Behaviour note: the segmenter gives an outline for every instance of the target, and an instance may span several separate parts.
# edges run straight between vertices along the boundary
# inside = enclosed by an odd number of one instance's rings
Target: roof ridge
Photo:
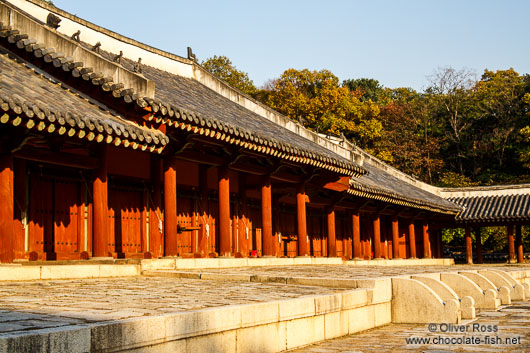
[[[9,123],[15,126],[25,123],[26,128],[30,129],[35,128],[40,131],[45,130],[49,133],[65,134],[71,137],[76,136],[81,139],[85,138],[90,141],[111,143],[117,146],[122,145],[126,147],[132,144],[132,148],[144,150],[148,149],[152,152],[157,151],[159,154],[170,139],[160,131],[147,128],[105,110],[101,113],[109,116],[111,123],[96,121],[91,117],[79,114],[75,111],[51,109],[8,92],[0,92],[0,112],[3,112],[0,121],[3,125]],[[74,92],[61,81],[54,81],[19,57],[10,53],[0,54],[0,58],[11,61],[16,65],[36,75],[43,80],[66,91],[70,95],[89,104],[95,104],[78,93]],[[118,125],[122,123],[121,130]],[[114,125],[111,120],[116,120]]]
[[[20,50],[24,50],[29,53],[33,52],[35,58],[40,59],[49,64],[50,63],[66,72],[71,72],[72,76],[77,79],[82,78],[86,81],[91,81],[92,85],[99,86],[105,92],[110,92],[114,98],[122,98],[127,103],[135,103],[141,108],[150,108],[153,113],[162,115],[164,122],[170,120],[174,123],[169,126],[175,125],[174,117],[185,121],[194,122],[201,125],[208,125],[201,116],[192,112],[185,112],[183,108],[178,108],[179,115],[174,113],[175,109],[169,104],[162,102],[155,98],[142,97],[131,89],[127,89],[118,83],[114,83],[110,77],[105,77],[100,73],[94,73],[92,68],[84,67],[84,62],[74,62],[73,57],[69,57],[62,53],[56,53],[54,48],[47,48],[45,44],[37,44],[35,39],[30,39],[27,34],[22,34],[17,30],[5,27],[0,24],[0,37],[6,38],[10,44],[15,45]],[[222,122],[217,121],[210,124],[222,135],[216,137],[226,139],[227,135],[236,136],[225,141],[232,143],[241,137],[249,140],[251,149],[270,154],[274,153],[282,158],[327,169],[341,174],[353,176],[365,174],[366,172],[363,168],[350,161],[346,162],[295,146],[270,139],[247,131],[243,128]],[[86,49],[81,43],[75,42],[76,47]],[[98,59],[108,61],[104,56],[98,55]],[[65,37],[59,33],[54,33],[58,36]],[[122,70],[128,70],[121,65]],[[169,119],[164,119],[169,114]]]

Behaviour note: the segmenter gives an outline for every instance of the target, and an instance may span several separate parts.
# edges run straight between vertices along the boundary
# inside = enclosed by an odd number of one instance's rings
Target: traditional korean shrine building
[[[469,210],[470,204],[444,196],[438,189],[407,176],[345,141],[338,143],[318,135],[232,88],[199,66],[190,48],[187,59],[167,53],[119,35],[36,0],[0,1],[0,262],[11,262],[15,260],[86,259],[95,257],[142,258],[169,256],[195,257],[222,256],[324,256],[371,259],[380,258],[441,257],[441,227],[455,225]]]

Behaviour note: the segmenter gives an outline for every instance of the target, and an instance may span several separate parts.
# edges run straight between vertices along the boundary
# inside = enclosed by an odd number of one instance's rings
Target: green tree
[[[450,67],[436,69],[432,76],[429,77],[430,85],[426,91],[429,100],[433,110],[433,114],[437,114],[439,119],[445,123],[445,128],[446,136],[449,142],[446,157],[446,162],[455,162],[458,173],[464,175],[464,166],[466,158],[467,145],[470,134],[469,128],[475,115],[473,100],[473,88],[476,81],[472,71],[465,69],[458,71]]]
[[[382,94],[384,94],[384,88],[380,84],[378,80],[366,78],[362,78],[358,79],[349,79],[343,81],[343,86],[349,88],[351,92],[360,91],[360,101],[366,101],[370,100],[374,102],[378,102]]]
[[[294,120],[299,121],[305,126],[317,131],[338,135],[342,133],[348,138],[353,139],[362,146],[369,149],[373,146],[373,142],[381,138],[382,126],[377,118],[379,114],[379,107],[371,101],[362,102],[359,97],[359,92],[352,92],[346,87],[340,85],[337,77],[327,70],[316,71],[288,69],[280,77],[273,81],[271,91],[267,101],[268,105]]]
[[[380,155],[392,156],[385,160],[398,169],[427,182],[433,182],[433,180],[440,171],[444,164],[440,155],[440,138],[435,135],[436,125],[428,108],[428,103],[424,95],[408,88],[385,89],[384,99],[387,103],[381,106],[380,119],[384,128],[384,138],[378,143],[378,148],[386,152],[379,152]]]
[[[257,90],[252,80],[249,79],[248,74],[237,69],[232,63],[230,59],[225,56],[217,56],[215,55],[211,58],[209,58],[200,64],[208,71],[224,81],[233,87],[238,89],[242,92],[251,96],[256,94]]]
[[[500,174],[517,175],[520,171],[517,161],[516,152],[518,135],[524,135],[524,125],[529,120],[525,117],[528,107],[524,100],[526,86],[525,77],[511,69],[505,70],[491,71],[486,69],[480,80],[476,85],[476,90],[478,98],[478,104],[480,111],[480,119],[474,129],[476,131],[483,131],[479,143],[483,150],[481,156],[490,167],[492,174]],[[497,163],[492,163],[492,159]]]

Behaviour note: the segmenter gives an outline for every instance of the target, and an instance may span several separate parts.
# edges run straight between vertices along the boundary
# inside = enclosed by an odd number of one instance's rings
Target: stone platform
[[[515,302],[510,306],[502,307],[497,310],[484,310],[479,313],[476,320],[463,322],[462,326],[470,328],[465,333],[455,332],[440,332],[440,326],[438,325],[435,332],[430,332],[427,324],[391,324],[343,337],[288,351],[292,353],[356,353],[389,352],[402,353],[423,352],[432,353],[473,352],[530,352],[530,306],[528,302]],[[478,328],[496,327],[497,332],[473,332],[474,325]],[[474,338],[475,343],[463,344],[457,344],[462,337]],[[439,340],[434,344],[433,340],[441,336],[443,340],[453,340],[454,344],[438,344]],[[429,340],[431,344],[421,343],[411,343],[413,338],[425,339]]]
[[[324,264],[261,266],[233,267],[229,262],[236,259],[225,259],[225,268],[198,268],[187,263],[188,269],[177,268],[177,259],[162,259],[112,265],[108,263],[57,265],[40,264],[36,266],[18,265],[0,266],[0,274],[13,274],[25,268],[35,272],[33,280],[4,280],[0,287],[0,352],[118,352],[122,351],[139,352],[279,352],[389,324],[392,320],[392,278],[408,278],[412,275],[436,274],[442,272],[469,271],[487,269],[516,271],[519,282],[530,275],[530,266],[521,265],[429,266],[352,266],[348,264]],[[15,272],[1,272],[10,267]]]
[[[371,260],[365,261],[355,260],[345,261],[341,258],[315,258],[307,257],[287,258],[264,257],[260,258],[204,258],[190,259],[178,258],[116,260],[73,261],[23,262],[11,264],[0,264],[0,281],[18,281],[87,278],[99,278],[133,276],[137,276],[148,270],[213,269],[221,269],[246,267],[261,268],[275,266],[322,265],[346,265],[355,267],[373,265],[393,267],[398,266],[428,266],[453,265],[454,261],[450,259],[421,259]]]

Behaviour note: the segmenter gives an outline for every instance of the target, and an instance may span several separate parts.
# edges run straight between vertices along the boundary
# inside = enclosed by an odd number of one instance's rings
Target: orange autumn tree
[[[313,71],[306,69],[302,70],[288,69],[277,79],[272,81],[266,104],[278,111],[299,122],[303,125],[315,131],[329,133],[339,136],[342,132],[347,138],[352,139],[363,147],[369,150],[382,135],[382,125],[378,119],[379,107],[371,101],[360,101],[361,91],[350,91],[347,87],[340,85],[339,80],[334,74],[327,70]]]

